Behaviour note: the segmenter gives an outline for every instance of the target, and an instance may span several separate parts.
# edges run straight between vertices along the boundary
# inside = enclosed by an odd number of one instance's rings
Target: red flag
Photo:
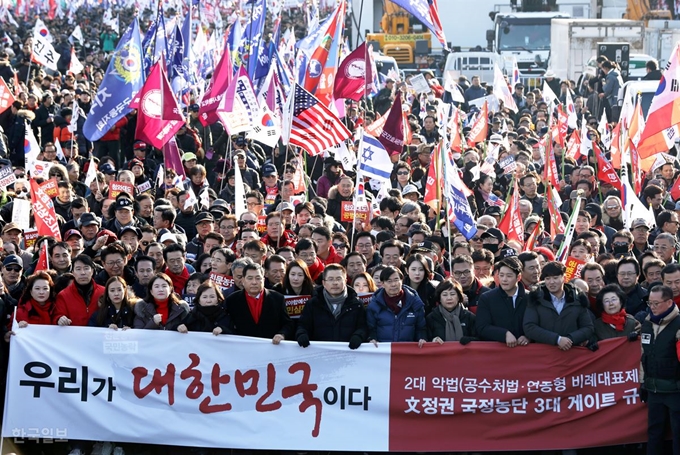
[[[456,108],[454,108],[449,125],[451,131],[451,135],[450,142],[451,140],[450,150],[457,152],[462,152],[462,140],[460,132],[460,111]]]
[[[325,105],[296,83],[294,90],[294,103],[289,144],[301,147],[306,150],[313,156],[317,155],[329,149],[351,137],[351,133],[334,113],[329,110]]]
[[[372,80],[367,77],[367,71],[370,71],[370,63],[367,58],[367,53],[366,42],[364,42],[347,56],[339,65],[334,84],[333,94],[335,99],[339,99],[343,98],[358,101],[364,96],[366,88],[366,80]]]
[[[468,146],[473,147],[478,143],[486,141],[487,137],[488,127],[488,103],[485,101],[483,106],[471,129],[470,133],[468,135]]]
[[[598,180],[602,183],[608,183],[621,191],[621,182],[615,170],[611,164],[606,158],[595,141],[593,143],[593,150],[597,159],[598,167]]]
[[[546,154],[545,158],[544,175],[544,181],[551,184],[554,187],[559,189],[558,178],[557,179],[558,174],[554,152],[551,140],[547,140],[547,144],[545,147]],[[552,136],[550,132],[543,137]]]
[[[163,147],[184,124],[184,119],[165,73],[163,58],[153,66],[141,91],[138,109],[138,116],[135,137],[159,149]]]
[[[43,270],[49,270],[48,247],[48,242],[44,240],[40,249],[39,257],[35,268],[34,273]]]
[[[39,236],[46,235],[54,237],[57,241],[61,241],[61,236],[57,220],[53,202],[36,181],[32,179],[30,181],[32,206],[37,230]]]
[[[536,240],[537,237],[540,232],[541,224],[540,220],[538,223],[535,223],[535,226],[531,234],[527,240],[524,250],[525,251],[531,251],[534,249]]]
[[[521,215],[519,209],[519,199],[520,199],[517,179],[515,179],[513,193],[507,209],[498,227],[500,230],[506,234],[507,240],[514,240],[522,244],[524,243],[523,238],[524,233]]]
[[[16,100],[16,99],[7,85],[4,79],[0,78],[0,113],[2,113],[8,109]]]
[[[566,147],[566,153],[565,151],[566,156],[573,158],[576,160],[581,156],[580,150],[581,146],[581,138],[580,131],[574,130],[571,135]]]
[[[610,154],[612,166],[616,169],[621,169],[621,159],[622,151],[620,146],[621,136],[621,120],[612,131],[612,136],[610,150]]]
[[[164,160],[165,169],[171,169],[175,170],[176,174],[186,179],[186,173],[183,165],[181,159],[180,151],[177,145],[174,135],[162,148]]]
[[[558,105],[557,127],[554,131],[555,140],[563,147],[565,146],[565,140],[568,130],[568,116],[566,112],[563,112],[561,105]]]
[[[404,143],[404,136],[402,110],[402,103],[401,92],[397,91],[394,102],[389,112],[382,132],[377,138],[390,155],[401,154]]]
[[[439,213],[441,204],[441,190],[444,186],[443,179],[443,172],[441,172],[441,146],[439,142],[435,148],[433,154],[427,177],[425,193],[423,202],[434,210],[435,212]]]
[[[207,87],[199,108],[199,118],[202,124],[206,126],[219,121],[216,111],[230,84],[233,76],[233,67],[230,56],[229,50],[225,49],[220,60],[215,68],[213,75]]]
[[[549,211],[550,219],[550,233],[552,240],[558,234],[564,234],[566,229],[564,222],[560,214],[560,208],[556,199],[556,192],[554,188],[548,187],[546,191],[546,195],[547,203]]]

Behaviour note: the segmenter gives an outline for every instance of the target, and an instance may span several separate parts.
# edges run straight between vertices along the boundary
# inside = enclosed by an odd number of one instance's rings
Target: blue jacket
[[[404,300],[401,311],[396,316],[384,301],[385,290],[381,289],[374,294],[367,308],[367,319],[369,331],[369,339],[374,339],[380,342],[415,342],[421,339],[427,339],[426,325],[424,304],[414,289],[404,285]]]

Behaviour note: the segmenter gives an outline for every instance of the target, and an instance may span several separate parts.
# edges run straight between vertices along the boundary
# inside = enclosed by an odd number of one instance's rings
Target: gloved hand
[[[306,334],[302,334],[297,337],[297,339],[298,345],[304,348],[310,346],[310,340],[308,335]]]
[[[352,335],[349,342],[349,348],[352,350],[358,349],[362,343],[362,338],[358,335]]]
[[[593,341],[587,345],[588,349],[592,351],[592,352],[596,352],[599,348],[597,341]]]
[[[637,341],[637,340],[639,337],[639,333],[635,331],[632,332],[627,335],[628,341],[632,342]]]
[[[469,344],[472,340],[472,337],[464,336],[459,341],[461,345],[465,345]]]
[[[645,404],[648,400],[648,391],[641,385],[639,389],[639,393],[641,401]]]

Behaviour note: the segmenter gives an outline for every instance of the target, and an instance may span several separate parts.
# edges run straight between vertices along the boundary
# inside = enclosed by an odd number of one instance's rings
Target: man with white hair
[[[490,229],[492,228],[496,228],[497,226],[497,222],[495,218],[493,216],[489,215],[484,215],[480,217],[479,218],[477,222],[479,222],[477,223],[483,225]]]

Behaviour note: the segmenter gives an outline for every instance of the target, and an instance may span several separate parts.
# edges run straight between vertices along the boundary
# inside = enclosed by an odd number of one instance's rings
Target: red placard
[[[109,199],[115,199],[120,193],[124,192],[131,196],[134,196],[134,185],[130,183],[121,182],[117,181],[111,181],[109,184]]]
[[[646,441],[647,408],[640,402],[638,370],[640,359],[640,344],[629,342],[625,337],[600,342],[598,351],[577,347],[565,352],[554,346],[533,344],[512,349],[496,342],[474,342],[465,346],[455,342],[442,345],[428,343],[421,349],[414,343],[392,343],[389,450],[401,452],[489,451],[550,450],[616,445]],[[441,437],[450,433],[455,428],[455,437]],[[616,431],[596,431],[603,428],[616,428]]]
[[[257,229],[260,235],[264,234],[266,231],[266,215],[258,215],[257,224]]]
[[[352,201],[343,201],[341,205],[341,222],[353,222],[355,214],[354,211],[354,205]],[[368,220],[369,210],[369,206],[358,206],[356,212],[356,216],[359,220],[364,221]]]
[[[32,247],[35,243],[39,236],[38,231],[34,229],[29,231],[24,231],[24,241],[25,249],[28,249]]]
[[[293,319],[299,319],[300,316],[304,307],[307,302],[311,297],[310,295],[302,295],[298,296],[292,295],[286,295],[285,298],[286,308],[289,315]]]
[[[577,259],[571,256],[569,256],[566,261],[565,282],[569,282],[576,277],[580,277],[581,270],[585,264],[585,262]]]
[[[356,295],[358,296],[357,297],[364,305],[364,307],[367,307],[370,302],[371,298],[373,297],[374,293],[360,293]]]
[[[30,180],[31,190],[31,196],[32,206],[37,230],[39,235],[49,235],[53,237],[58,241],[61,241],[61,236],[53,202],[40,185],[34,180]]]
[[[39,185],[40,189],[48,196],[52,199],[58,195],[58,183],[56,178],[52,178]]]

